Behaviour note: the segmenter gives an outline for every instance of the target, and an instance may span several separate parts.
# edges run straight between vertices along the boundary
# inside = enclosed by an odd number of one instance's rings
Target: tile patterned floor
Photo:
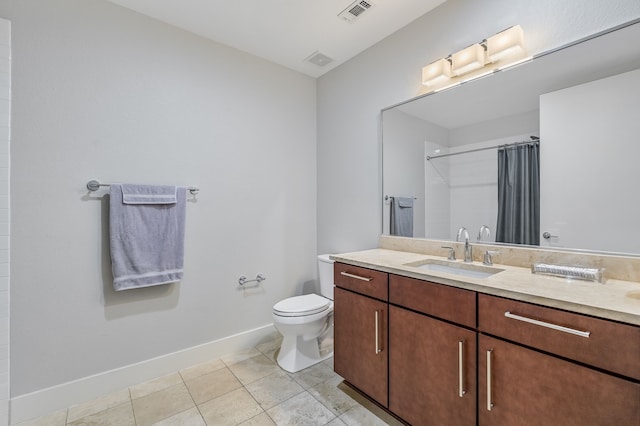
[[[350,426],[400,425],[400,423],[342,383],[342,378],[333,372],[333,360],[329,359],[297,373],[288,373],[280,368],[274,360],[281,340],[276,338],[252,349],[191,367],[129,388],[84,404],[77,405],[28,422],[20,423],[20,426],[86,426],[90,425],[141,426],[155,425],[162,426],[240,425],[247,426],[288,425],[303,426],[307,425]]]

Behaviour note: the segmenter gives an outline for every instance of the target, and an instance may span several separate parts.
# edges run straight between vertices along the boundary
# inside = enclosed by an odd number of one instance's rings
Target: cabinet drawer
[[[480,294],[478,298],[478,330],[535,348],[549,352],[629,377],[640,379],[640,327],[613,322],[518,301]]]
[[[476,324],[476,292],[456,288],[421,280],[394,275],[390,275],[389,282],[389,298],[390,302],[410,309],[470,327],[475,328]]]
[[[386,301],[388,300],[388,273],[350,265],[335,262],[334,267],[334,282],[336,286],[379,299]]]

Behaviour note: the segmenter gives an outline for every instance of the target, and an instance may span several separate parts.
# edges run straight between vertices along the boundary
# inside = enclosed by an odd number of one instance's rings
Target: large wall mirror
[[[383,161],[383,234],[454,241],[460,227],[467,228],[471,241],[503,242],[502,236],[496,240],[499,209],[504,209],[503,182],[498,185],[498,176],[505,173],[497,158],[505,146],[537,146],[539,182],[536,241],[526,243],[540,246],[640,255],[640,42],[640,19],[558,49],[538,55],[530,61],[442,91],[421,96],[382,110]]]

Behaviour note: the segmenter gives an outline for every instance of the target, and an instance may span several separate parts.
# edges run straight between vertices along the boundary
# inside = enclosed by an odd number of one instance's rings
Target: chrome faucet
[[[472,251],[472,247],[469,241],[469,233],[465,227],[460,227],[457,232],[456,241],[459,242],[463,234],[465,239],[464,254],[464,262],[469,263],[473,262]]]
[[[484,256],[483,264],[485,265],[492,266],[493,264],[493,256],[495,256],[500,254],[501,253],[497,251],[487,250]]]
[[[482,241],[485,234],[486,234],[487,240],[488,241],[490,241],[491,236],[491,232],[489,227],[486,225],[482,225],[479,231],[477,240],[480,241]]]
[[[447,259],[455,261],[456,259],[455,251],[453,247],[447,246],[443,246],[441,247],[449,250],[449,251]]]

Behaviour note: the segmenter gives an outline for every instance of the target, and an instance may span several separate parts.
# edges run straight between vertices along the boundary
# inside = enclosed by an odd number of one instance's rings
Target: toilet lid
[[[309,294],[305,295],[292,297],[282,300],[274,305],[273,310],[276,315],[283,316],[302,316],[315,314],[328,309],[330,302],[329,300],[321,296],[314,294]]]

